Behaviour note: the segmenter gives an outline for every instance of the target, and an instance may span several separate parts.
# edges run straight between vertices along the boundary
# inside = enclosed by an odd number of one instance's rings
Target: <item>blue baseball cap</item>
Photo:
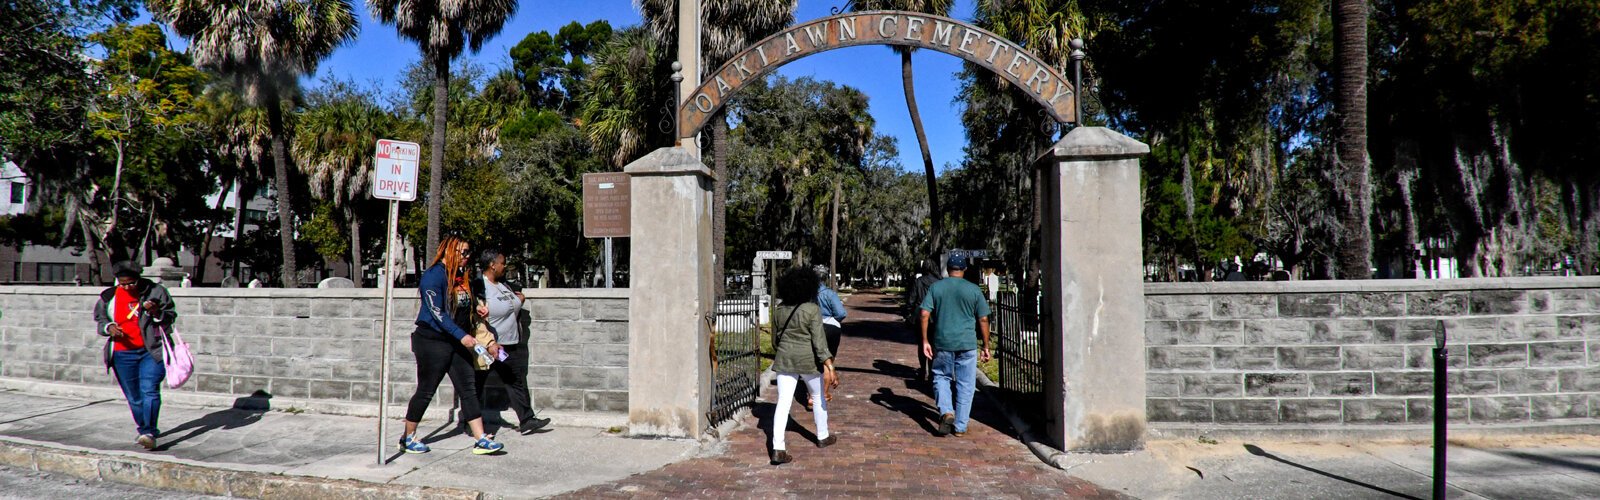
[[[956,251],[955,252],[951,252],[947,259],[947,268],[953,270],[965,270],[968,266],[968,258],[966,252]]]

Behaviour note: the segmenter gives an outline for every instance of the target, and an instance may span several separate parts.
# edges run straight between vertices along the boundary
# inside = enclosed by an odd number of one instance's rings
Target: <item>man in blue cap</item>
[[[937,282],[929,288],[920,306],[921,312],[920,327],[923,353],[932,359],[934,390],[941,417],[939,434],[961,437],[966,434],[974,391],[977,363],[990,359],[988,317],[990,312],[987,300],[978,286],[964,279],[964,272],[968,266],[968,257],[964,252],[954,251],[947,258],[948,277]],[[931,337],[929,325],[931,318],[934,325]],[[981,348],[978,339],[980,333],[982,341]]]

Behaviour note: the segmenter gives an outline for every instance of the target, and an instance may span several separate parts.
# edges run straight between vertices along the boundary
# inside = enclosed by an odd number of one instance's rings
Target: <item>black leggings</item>
[[[502,362],[498,361],[490,365],[490,370],[476,371],[475,391],[480,398],[486,398],[485,385],[491,372],[498,373],[506,391],[509,405],[516,415],[519,424],[537,416],[532,408],[527,381],[529,357],[528,349],[525,343],[501,346],[507,354],[507,359]]]
[[[443,378],[448,374],[461,408],[460,416],[464,423],[481,417],[481,402],[475,390],[475,370],[473,357],[477,355],[451,336],[420,326],[412,335],[412,350],[417,363],[417,384],[416,391],[410,400],[405,419],[411,422],[420,422]]]

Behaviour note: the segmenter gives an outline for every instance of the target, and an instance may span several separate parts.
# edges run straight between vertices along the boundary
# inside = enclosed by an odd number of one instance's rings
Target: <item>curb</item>
[[[1001,411],[1005,416],[1012,427],[1017,430],[1020,438],[1024,445],[1039,459],[1046,464],[1061,470],[1065,470],[1069,468],[1065,463],[1069,458],[1067,453],[1056,449],[1042,442],[1029,426],[1016,414],[1014,410],[989,391],[982,391]],[[978,386],[985,388],[998,389],[997,385],[979,369],[976,374]]]
[[[0,438],[0,464],[29,470],[63,475],[85,480],[110,482],[197,494],[259,499],[346,498],[364,499],[483,500],[488,496],[482,492],[453,488],[402,485],[232,470],[126,456],[105,454],[20,442],[13,438]]]

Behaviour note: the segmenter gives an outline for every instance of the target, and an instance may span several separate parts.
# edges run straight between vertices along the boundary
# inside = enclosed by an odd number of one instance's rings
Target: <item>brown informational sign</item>
[[[631,224],[631,196],[629,175],[624,173],[583,173],[583,230],[585,238],[629,237]]]
[[[891,45],[934,50],[964,59],[993,72],[1016,86],[1042,106],[1057,122],[1068,123],[1075,115],[1072,84],[1050,64],[1013,42],[976,26],[947,17],[900,11],[872,11],[840,14],[794,25],[757,43],[734,55],[717,71],[707,75],[703,83],[680,105],[679,129],[683,137],[692,137],[733,93],[749,82],[761,80],[764,75],[793,60],[828,50],[859,45]]]

